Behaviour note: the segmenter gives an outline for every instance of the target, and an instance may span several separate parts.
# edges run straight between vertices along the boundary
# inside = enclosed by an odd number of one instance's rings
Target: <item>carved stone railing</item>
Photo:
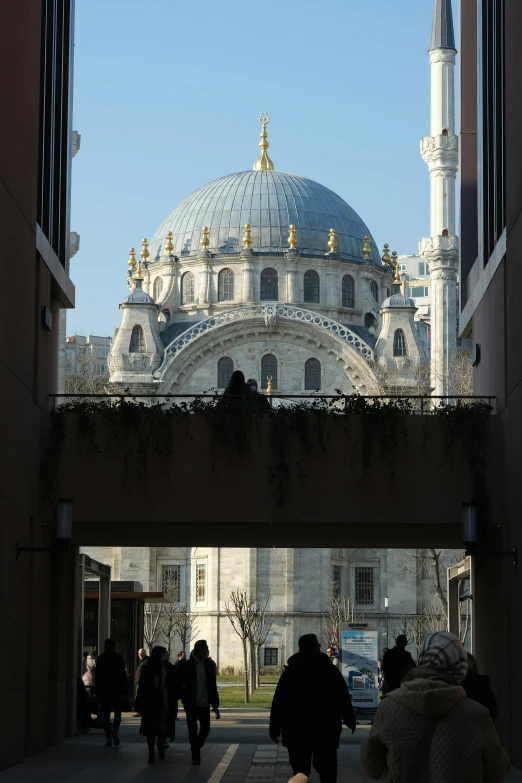
[[[354,349],[367,361],[371,361],[373,357],[373,351],[361,338],[347,327],[331,319],[297,306],[273,303],[264,305],[255,305],[233,309],[205,319],[192,326],[176,338],[166,347],[163,362],[154,375],[155,378],[160,378],[169,363],[171,357],[177,354],[198,338],[210,331],[226,325],[253,319],[264,318],[267,332],[271,333],[274,329],[278,319],[300,322],[325,331],[336,336]]]

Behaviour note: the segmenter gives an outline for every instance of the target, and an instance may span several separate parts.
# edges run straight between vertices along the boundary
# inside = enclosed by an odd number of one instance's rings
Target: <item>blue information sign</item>
[[[359,710],[375,710],[378,706],[378,633],[374,631],[362,630],[342,630],[341,635],[342,642],[341,649],[342,673],[348,685],[354,709]]]

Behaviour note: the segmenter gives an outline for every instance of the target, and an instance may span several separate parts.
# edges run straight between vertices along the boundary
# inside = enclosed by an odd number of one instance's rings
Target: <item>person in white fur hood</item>
[[[399,688],[383,698],[377,711],[368,737],[361,746],[361,759],[365,774],[372,779],[387,783],[501,783],[507,778],[510,768],[509,757],[500,745],[497,733],[486,708],[467,697],[460,683],[467,673],[467,655],[459,639],[449,632],[436,632],[427,636],[421,648],[417,667],[408,673]]]

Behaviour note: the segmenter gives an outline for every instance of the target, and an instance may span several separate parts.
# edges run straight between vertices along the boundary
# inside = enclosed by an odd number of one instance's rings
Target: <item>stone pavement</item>
[[[182,783],[286,783],[292,774],[286,749],[267,741],[268,711],[222,710],[222,721],[212,720],[210,737],[202,751],[202,763],[198,768],[192,765],[184,716],[178,721],[176,741],[167,752],[164,763],[157,759],[154,767],[147,764],[148,753],[145,741],[138,733],[139,720],[125,716],[120,733],[121,743],[119,747],[105,748],[103,732],[98,730],[69,739],[61,745],[28,758],[24,762],[0,773],[0,783],[24,783],[73,781],[77,783],[97,783],[102,780],[111,783],[124,783],[156,780]],[[339,756],[339,783],[370,783],[362,773],[359,761],[359,744],[367,734],[369,727],[361,726],[353,737],[348,730],[343,731]],[[522,773],[514,771],[508,781],[522,780]],[[316,773],[312,772],[312,783],[319,783]]]

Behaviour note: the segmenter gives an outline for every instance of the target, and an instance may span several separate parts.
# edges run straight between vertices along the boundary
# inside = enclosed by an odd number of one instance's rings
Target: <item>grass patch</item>
[[[238,686],[244,686],[244,679],[243,675],[225,675],[217,674],[217,683],[224,682],[237,683]],[[261,683],[275,683],[279,680],[280,674],[261,674],[260,679]]]
[[[219,689],[219,683],[218,688],[221,707],[238,708],[270,708],[275,690],[275,688],[264,687],[255,691],[255,693],[250,695],[250,699],[248,704],[245,703],[244,687],[228,687]]]

